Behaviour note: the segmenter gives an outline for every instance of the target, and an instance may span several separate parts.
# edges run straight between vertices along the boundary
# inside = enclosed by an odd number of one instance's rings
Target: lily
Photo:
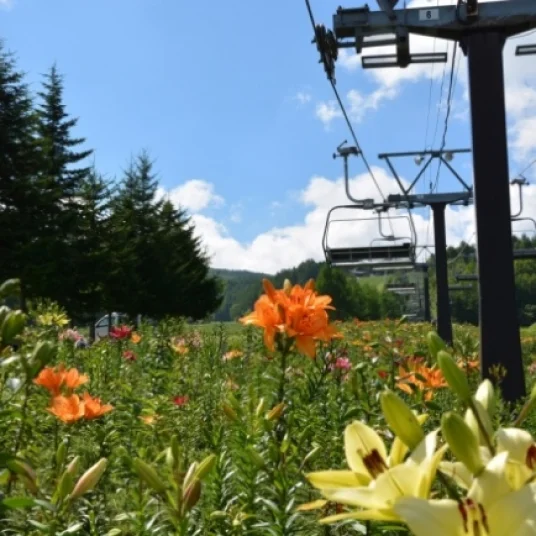
[[[384,443],[375,431],[363,423],[354,422],[345,429],[345,451],[350,471],[324,471],[306,475],[310,482],[321,491],[322,495],[329,501],[360,508],[359,510],[327,517],[321,520],[321,523],[330,523],[345,519],[377,520],[394,521],[400,520],[392,508],[400,497],[413,496],[427,498],[440,461],[447,447],[437,448],[437,430],[428,434],[407,459],[402,461],[408,450],[394,441],[389,458]]]
[[[507,481],[505,472],[508,460],[508,452],[502,452],[491,459],[481,474],[474,479],[465,499],[458,501],[450,499],[430,500],[414,497],[404,497],[398,500],[393,509],[396,514],[406,523],[415,536],[485,536],[536,535],[536,484],[526,485],[516,491],[512,491]]]

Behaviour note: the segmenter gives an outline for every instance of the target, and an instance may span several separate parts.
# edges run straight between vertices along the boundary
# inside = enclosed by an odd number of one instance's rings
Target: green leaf
[[[25,508],[35,506],[35,499],[28,497],[10,497],[2,500],[1,504],[6,507],[14,509]]]

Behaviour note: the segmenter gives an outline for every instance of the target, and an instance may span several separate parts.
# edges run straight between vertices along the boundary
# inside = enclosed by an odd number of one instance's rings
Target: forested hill
[[[212,269],[211,272],[223,281],[225,288],[223,301],[213,318],[218,321],[234,320],[252,308],[255,301],[262,292],[262,278],[268,278],[277,286],[281,286],[286,278],[297,284],[304,284],[311,278],[317,279],[321,267],[324,263],[307,260],[295,268],[283,270],[275,275],[270,275],[259,272],[252,272],[240,270]]]

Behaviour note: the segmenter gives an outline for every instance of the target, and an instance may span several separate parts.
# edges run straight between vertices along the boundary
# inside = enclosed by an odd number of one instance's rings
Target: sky
[[[95,149],[95,166],[109,178],[119,180],[130,159],[145,148],[152,157],[160,183],[158,196],[166,196],[189,213],[214,267],[273,273],[308,259],[323,260],[322,237],[329,209],[336,205],[349,203],[344,191],[342,160],[331,157],[339,144],[351,138],[311,40],[313,35],[303,0],[242,1],[132,0],[0,0],[0,29],[6,48],[14,52],[33,92],[39,91],[42,76],[54,63],[64,76],[66,112],[79,118],[75,134],[86,138],[86,147]],[[411,36],[411,52],[449,51],[449,63],[363,71],[360,58],[351,51],[341,50],[336,68],[337,86],[379,187],[379,191],[360,157],[350,159],[350,187],[353,197],[380,199],[401,192],[379,153],[439,149],[443,137],[453,44],[440,40]],[[514,57],[515,44],[536,43],[536,34],[508,41],[504,53],[510,175],[512,179],[536,158],[536,63],[533,56]],[[471,148],[466,57],[458,49],[445,149]],[[330,246],[365,246],[380,235],[379,222],[370,211],[338,211],[336,219],[354,219],[331,224],[328,239]],[[447,243],[475,242],[474,207],[447,208]],[[433,245],[433,224],[428,210],[413,213],[418,245]],[[330,28],[339,0],[311,0],[316,20]],[[401,237],[410,235],[411,228],[404,212],[394,213],[382,227]],[[420,169],[411,157],[392,160],[405,185],[412,181]],[[456,155],[451,163],[467,183],[472,184],[471,155]],[[524,187],[525,215],[536,217],[536,185]],[[436,191],[458,191],[460,186],[443,166]],[[437,173],[437,161],[416,186],[415,193],[428,193]],[[407,7],[434,7],[438,0],[412,0]],[[512,190],[512,212],[517,212],[517,190]],[[536,164],[524,174],[530,180],[536,178]],[[534,231],[525,224],[515,224],[516,231]],[[344,7],[359,7],[361,3],[346,2]],[[384,47],[367,53],[389,53]],[[455,0],[440,0],[440,4],[451,4]]]

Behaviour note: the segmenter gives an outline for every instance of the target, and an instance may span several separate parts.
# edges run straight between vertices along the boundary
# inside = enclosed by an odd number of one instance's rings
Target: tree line
[[[21,279],[21,301],[23,305],[37,298],[48,298],[65,307],[73,318],[89,321],[101,312],[120,311],[133,317],[140,312],[156,319],[171,315],[202,319],[217,309],[221,301],[221,282],[209,273],[208,259],[185,211],[157,196],[158,184],[152,160],[145,150],[132,158],[119,179],[104,177],[89,161],[94,151],[86,146],[86,140],[73,134],[78,120],[67,113],[63,97],[63,78],[54,64],[44,76],[40,90],[32,95],[13,54],[0,41],[0,281],[15,277]]]
[[[404,311],[403,302],[399,296],[385,290],[377,283],[365,280],[360,280],[342,270],[328,267],[325,263],[315,261],[310,259],[303,262],[295,268],[282,270],[273,276],[260,273],[228,270],[217,270],[213,271],[224,281],[224,298],[221,306],[215,314],[214,319],[218,321],[228,321],[235,320],[250,311],[255,301],[262,292],[261,279],[265,277],[271,280],[278,289],[282,287],[285,279],[289,279],[292,283],[304,285],[311,278],[315,280],[318,293],[331,295],[336,310],[330,315],[335,319],[344,320],[352,318],[358,318],[362,320],[376,320],[387,317],[392,318],[400,317]]]

